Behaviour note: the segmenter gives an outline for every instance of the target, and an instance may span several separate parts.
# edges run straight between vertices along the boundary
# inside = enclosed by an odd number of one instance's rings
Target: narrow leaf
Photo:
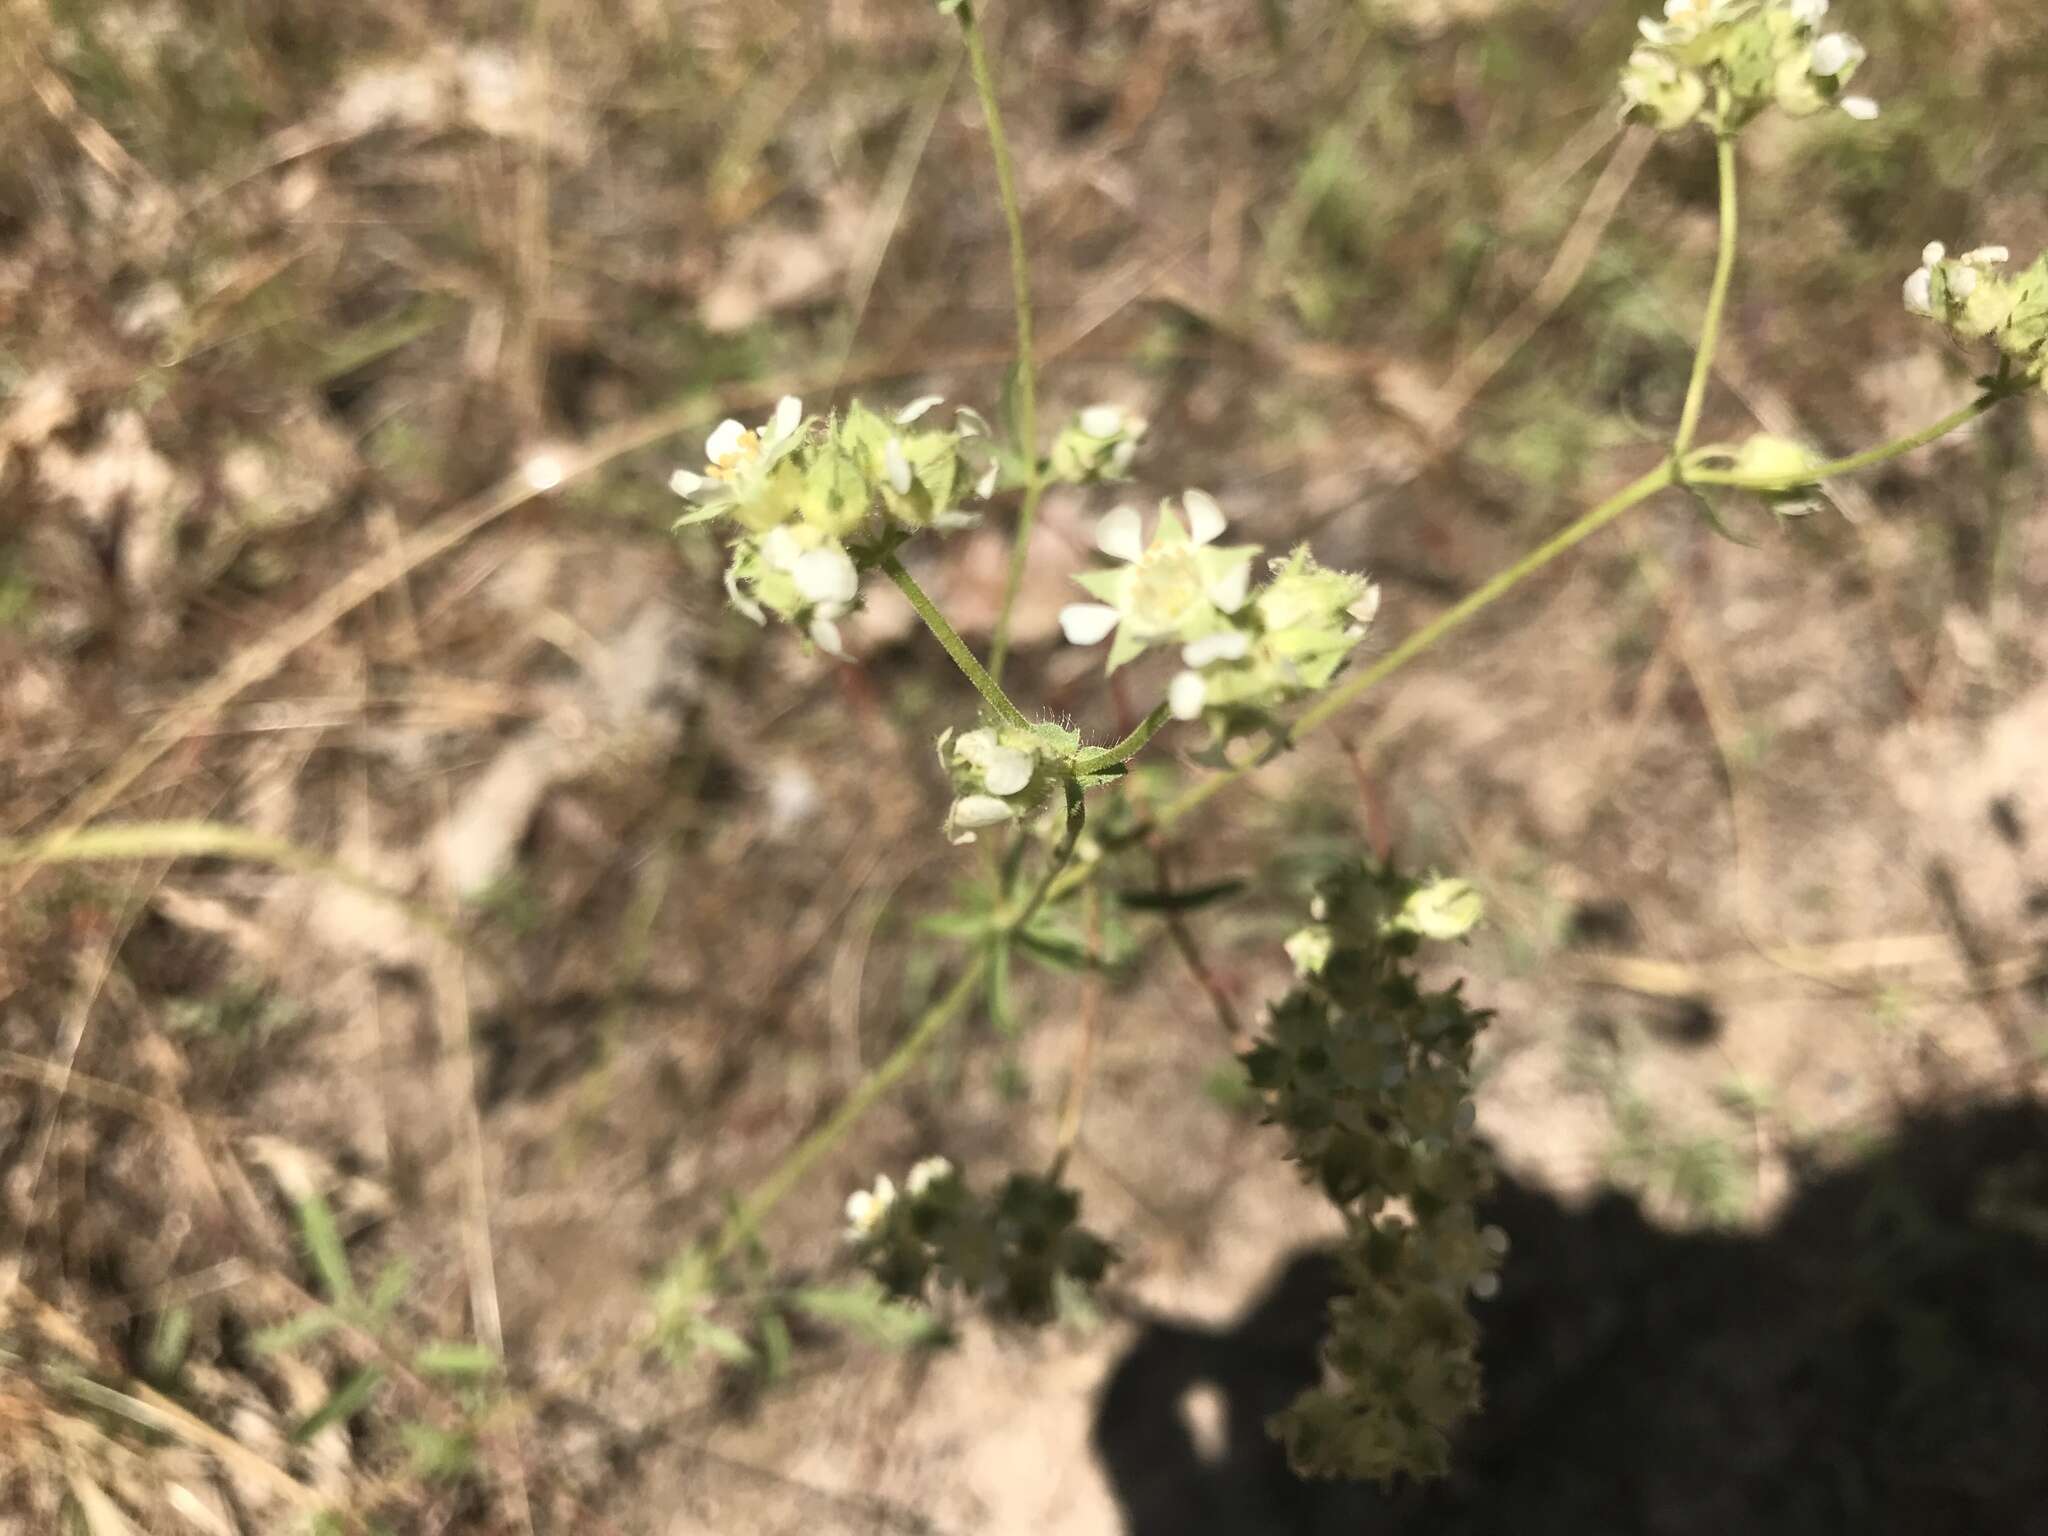
[[[499,1360],[491,1351],[478,1344],[458,1342],[438,1342],[424,1347],[414,1356],[414,1365],[423,1375],[462,1379],[470,1379],[490,1375],[499,1369]]]
[[[330,1208],[323,1196],[315,1192],[298,1203],[297,1214],[307,1255],[330,1301],[343,1306],[354,1305],[356,1293],[347,1263],[344,1244]]]
[[[1119,891],[1116,896],[1119,903],[1128,910],[1144,912],[1184,912],[1196,910],[1226,899],[1245,889],[1244,880],[1231,879],[1183,889],[1156,889]]]
[[[258,1331],[251,1340],[252,1347],[259,1355],[290,1351],[317,1340],[340,1326],[341,1319],[330,1310],[320,1309],[289,1320],[284,1323]]]
[[[295,1444],[304,1443],[331,1425],[345,1422],[369,1404],[381,1382],[383,1373],[380,1367],[371,1366],[359,1371],[342,1384],[325,1403],[291,1433],[288,1439]]]

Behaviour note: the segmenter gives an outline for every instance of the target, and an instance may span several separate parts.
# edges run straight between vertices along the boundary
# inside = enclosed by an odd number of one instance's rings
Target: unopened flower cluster
[[[1219,740],[1271,723],[1274,711],[1328,685],[1364,635],[1378,607],[1378,589],[1363,577],[1319,566],[1305,548],[1268,564],[1266,584],[1253,588],[1258,546],[1221,543],[1228,524],[1217,502],[1201,490],[1184,493],[1179,515],[1171,502],[1163,503],[1148,542],[1138,512],[1122,507],[1103,517],[1096,534],[1098,549],[1120,563],[1114,569],[1086,572],[1075,579],[1098,601],[1068,605],[1059,619],[1068,640],[1085,646],[1113,637],[1107,663],[1111,672],[1154,646],[1178,646],[1183,666],[1168,688],[1171,713],[1180,720],[1206,719]]]
[[[1055,437],[1047,467],[1052,480],[1078,484],[1125,479],[1148,423],[1114,404],[1098,404],[1080,411]]]
[[[1699,122],[1722,134],[1735,132],[1773,104],[1793,116],[1807,116],[1832,107],[1862,121],[1878,116],[1877,102],[1846,89],[1867,54],[1862,44],[1844,32],[1823,30],[1830,0],[1665,0],[1662,20],[1645,17],[1639,24],[1642,39],[1622,73],[1625,116],[1668,133]]]
[[[992,489],[998,472],[985,421],[963,409],[950,430],[921,425],[939,399],[927,396],[887,418],[856,402],[841,417],[807,417],[799,400],[785,396],[767,423],[751,428],[736,420],[723,421],[706,441],[704,473],[678,469],[669,484],[696,508],[678,523],[728,518],[738,531],[725,579],[733,604],[758,623],[770,612],[803,628],[821,649],[840,652],[838,622],[858,604],[860,574],[907,535],[922,529],[964,526],[974,520],[961,504]]]
[[[2010,369],[2031,384],[2048,376],[2048,254],[2015,275],[2003,270],[2011,261],[2009,248],[1999,245],[1983,246],[1951,258],[1943,244],[1935,241],[1924,248],[1922,265],[1905,281],[1904,300],[1910,311],[1938,321],[1962,340],[1991,340]]]
[[[1479,919],[1479,896],[1463,881],[1420,882],[1363,864],[1324,884],[1312,909],[1315,922],[1289,942],[1300,982],[1272,1011],[1262,1038],[1244,1058],[1252,1084],[1266,1096],[1268,1118],[1286,1131],[1290,1156],[1343,1213],[1349,1235],[1341,1261],[1347,1286],[1333,1304],[1323,1353],[1331,1384],[1306,1393],[1272,1425],[1303,1473],[1380,1479],[1440,1475],[1448,1465],[1451,1431],[1478,1403],[1477,1329],[1468,1298],[1494,1295],[1505,1236],[1479,1224],[1474,1207],[1493,1182],[1490,1157],[1474,1138],[1470,1086],[1473,1043],[1489,1017],[1466,1004],[1457,990],[1424,991],[1411,963],[1422,940],[1462,937]]]
[[[1064,763],[1053,742],[1040,730],[1021,726],[983,725],[956,735],[950,729],[940,736],[938,747],[941,762],[956,792],[946,822],[947,837],[956,844],[973,841],[978,830],[1019,821],[1044,806],[1063,776]]]
[[[1079,1195],[1048,1177],[1011,1173],[992,1196],[976,1195],[945,1158],[925,1158],[911,1169],[900,1192],[885,1174],[868,1190],[856,1191],[847,1201],[848,1237],[866,1268],[897,1298],[925,1300],[936,1281],[979,1300],[998,1318],[1036,1324],[1055,1318],[1065,1286],[1091,1287],[1100,1282],[1115,1254],[1107,1243],[1079,1225]]]

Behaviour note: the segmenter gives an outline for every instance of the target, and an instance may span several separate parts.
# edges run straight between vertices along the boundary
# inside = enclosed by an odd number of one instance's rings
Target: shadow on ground
[[[1315,1344],[1334,1269],[1325,1253],[1301,1253],[1232,1332],[1154,1324],[1140,1337],[1103,1389],[1093,1435],[1132,1536],[1453,1536],[1457,1533],[1656,1533],[1660,1535],[2048,1532],[2048,1111],[2028,1104],[1913,1120],[1863,1162],[1807,1178],[1774,1227],[1756,1234],[1671,1234],[1648,1223],[1634,1201],[1612,1194],[1576,1212],[1521,1184],[1505,1182],[1490,1214],[1514,1239],[1501,1293],[1485,1310],[1486,1410],[1464,1435],[1451,1478],[1428,1489],[1297,1483],[1262,1424],[1315,1374]],[[1227,1429],[1200,1454],[1183,1403],[1199,1388],[1223,1396]]]

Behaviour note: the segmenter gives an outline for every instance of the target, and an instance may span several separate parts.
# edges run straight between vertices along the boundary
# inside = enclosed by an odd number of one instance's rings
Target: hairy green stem
[[[1673,459],[1682,459],[1691,447],[1698,430],[1715,352],[1723,323],[1736,255],[1738,238],[1737,168],[1734,137],[1725,133],[1718,136],[1716,146],[1720,215],[1719,241],[1716,265],[1700,338],[1673,447]]]
[[[828,1119],[799,1143],[741,1202],[721,1228],[709,1251],[714,1263],[730,1258],[821,1158],[831,1151],[860,1120],[897,1085],[929,1048],[959,1020],[979,988],[986,962],[978,958],[925,1014],[882,1063],[865,1076]]]
[[[1170,717],[1169,705],[1162,703],[1149,714],[1122,741],[1076,761],[1075,771],[1083,775],[1100,773],[1126,762],[1137,754]]]
[[[920,618],[957,666],[1001,720],[1009,724],[1026,726],[1027,719],[975,657],[964,641],[897,558],[893,553],[882,560],[881,567],[908,599]]]
[[[1883,464],[1934,442],[1982,416],[2012,396],[2013,390],[1994,389],[1916,432],[1874,448],[1823,463],[1797,473],[1774,476],[1744,475],[1734,471],[1686,469],[1680,474],[1684,483],[1695,486],[1715,486],[1760,492],[1788,491]]]
[[[1005,934],[1014,934],[1022,930],[1043,906],[1071,861],[1085,826],[1085,807],[1079,787],[1070,780],[1067,786],[1067,821],[1064,834],[1029,896],[1014,915],[1003,920],[1000,925]]]
[[[1017,344],[1016,407],[1015,428],[1025,473],[1024,492],[1010,557],[1003,597],[994,627],[989,672],[999,681],[1007,658],[1011,615],[1021,586],[1044,480],[1038,444],[1033,310],[1028,256],[1013,163],[993,76],[974,4],[969,0],[957,12],[972,75],[985,120],[1008,237]]]

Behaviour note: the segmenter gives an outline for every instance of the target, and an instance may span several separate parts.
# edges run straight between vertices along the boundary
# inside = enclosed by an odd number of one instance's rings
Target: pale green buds
[[[1450,942],[1465,938],[1484,918],[1484,901],[1477,889],[1468,880],[1446,877],[1412,891],[1391,923],[1391,927],[1439,942]]]
[[[1846,33],[1819,31],[1829,0],[1665,0],[1663,21],[1645,18],[1638,25],[1643,40],[1631,56],[1621,78],[1624,117],[1672,133],[1699,122],[1722,134],[1736,132],[1772,104],[1793,116],[1806,116],[1832,107],[1865,122],[1879,115],[1877,102],[1845,90],[1867,55],[1862,44]]]
[[[1050,475],[1054,480],[1077,484],[1125,478],[1148,423],[1115,405],[1099,404],[1080,411],[1056,436],[1049,460]]]
[[[967,527],[977,520],[958,505],[969,497],[987,495],[996,473],[985,423],[971,411],[959,411],[953,430],[917,426],[940,400],[928,395],[888,419],[855,402],[843,418],[809,419],[795,397],[784,397],[767,423],[752,428],[729,418],[705,442],[706,471],[676,470],[670,488],[694,505],[676,526],[725,517],[739,530],[725,582],[735,606],[758,623],[770,612],[803,628],[822,649],[841,653],[837,621],[858,604],[858,574],[911,531]]]
[[[2021,272],[2008,276],[2002,270],[2010,261],[2010,249],[2001,245],[1983,246],[1951,258],[1943,244],[1934,241],[1924,248],[1922,264],[1905,282],[1902,295],[1909,311],[1940,322],[1962,340],[1991,339],[2010,368],[2030,382],[2048,377],[2048,254]]]
[[[1475,1139],[1470,1087],[1474,1041],[1488,1016],[1465,1005],[1457,990],[1423,991],[1408,962],[1424,937],[1459,937],[1478,920],[1478,897],[1466,881],[1449,879],[1419,884],[1385,869],[1358,863],[1321,885],[1310,911],[1315,920],[1286,945],[1302,979],[1272,1010],[1259,1042],[1243,1057],[1249,1080],[1264,1096],[1269,1120],[1286,1131],[1290,1156],[1342,1211],[1350,1238],[1341,1258],[1346,1290],[1332,1304],[1323,1355],[1330,1386],[1306,1393],[1273,1422],[1299,1471],[1376,1479],[1441,1472],[1448,1460],[1450,1432],[1478,1401],[1477,1330],[1467,1300],[1494,1294],[1506,1236],[1478,1225],[1474,1206],[1492,1182],[1491,1159]]]

